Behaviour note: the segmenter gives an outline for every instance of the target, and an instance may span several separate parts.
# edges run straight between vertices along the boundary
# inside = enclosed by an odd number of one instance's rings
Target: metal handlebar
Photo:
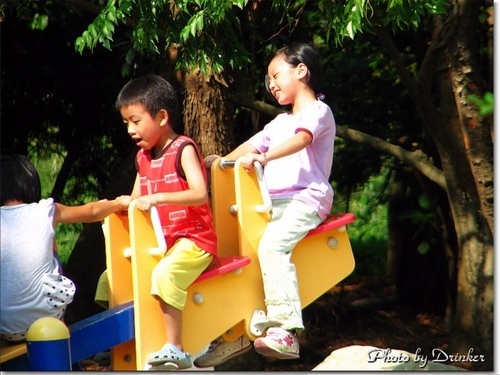
[[[225,170],[229,168],[234,168],[236,162],[235,161],[225,160],[220,160],[219,164],[219,168],[223,170]]]

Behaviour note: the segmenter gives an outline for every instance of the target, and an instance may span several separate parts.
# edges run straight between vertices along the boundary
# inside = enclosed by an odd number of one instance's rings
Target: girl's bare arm
[[[64,223],[84,223],[100,221],[110,214],[117,211],[126,210],[131,201],[131,197],[127,195],[123,195],[113,200],[104,200],[93,202],[78,206],[67,206],[60,203],[55,203],[56,209],[55,207],[54,221]]]

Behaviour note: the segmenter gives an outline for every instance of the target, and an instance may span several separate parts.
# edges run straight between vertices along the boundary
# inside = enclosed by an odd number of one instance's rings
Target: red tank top
[[[197,146],[193,140],[185,136],[178,136],[165,149],[163,155],[156,159],[152,158],[150,150],[139,149],[136,160],[140,181],[141,196],[160,192],[171,192],[187,190],[188,184],[181,166],[180,160],[183,148],[188,145],[193,145],[198,155],[206,182],[207,178],[202,156]],[[208,202],[202,205],[192,206],[165,204],[159,204],[157,208],[168,248],[172,247],[178,239],[183,238],[189,239],[206,252],[217,255],[217,239],[213,224],[211,211]]]

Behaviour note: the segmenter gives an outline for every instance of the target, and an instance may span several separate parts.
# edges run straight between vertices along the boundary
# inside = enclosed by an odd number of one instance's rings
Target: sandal
[[[169,370],[186,369],[192,367],[191,357],[189,353],[185,353],[178,348],[174,345],[170,344],[165,344],[160,351],[153,353],[149,354],[147,358],[147,363],[155,368],[153,370]]]

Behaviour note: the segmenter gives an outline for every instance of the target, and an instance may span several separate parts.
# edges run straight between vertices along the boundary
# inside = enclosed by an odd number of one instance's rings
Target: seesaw
[[[225,162],[220,159],[215,161],[211,169],[212,185],[212,207],[218,240],[219,264],[215,264],[188,288],[188,301],[183,313],[183,343],[186,351],[193,353],[199,352],[211,341],[221,335],[228,340],[234,340],[243,333],[252,340],[261,335],[269,324],[266,319],[261,277],[257,254],[257,249],[260,237],[269,218],[270,202],[258,163],[252,173],[247,173],[239,163]],[[135,321],[135,356],[137,369],[144,369],[147,355],[161,347],[165,341],[162,316],[158,303],[150,294],[151,272],[158,260],[157,254],[164,252],[164,242],[161,235],[155,234],[154,215],[140,211],[131,205],[128,214],[131,256],[132,281]],[[292,257],[297,269],[301,298],[304,308],[351,273],[354,268],[354,260],[346,227],[355,217],[351,214],[334,215],[304,238],[295,249]],[[130,362],[122,360],[134,357],[131,350],[125,354],[112,349],[112,364],[114,369],[129,369]],[[127,283],[121,281],[110,290],[124,287]],[[114,238],[114,228],[110,228],[109,238]],[[118,252],[124,252],[125,244],[120,244]]]
[[[211,341],[221,335],[227,340],[233,340],[244,333],[251,341],[263,334],[271,323],[266,319],[261,277],[257,255],[258,244],[264,228],[269,219],[270,202],[260,164],[249,174],[240,164],[219,159],[214,162],[211,170],[212,192],[212,207],[218,240],[219,257],[188,289],[188,300],[183,315],[183,341],[186,352],[197,353]],[[140,212],[133,203],[129,208],[128,215],[113,214],[106,218],[103,227],[106,240],[106,254],[109,284],[110,308],[118,311],[132,301],[134,336],[111,346],[112,370],[145,370],[147,355],[161,347],[166,342],[162,316],[158,302],[150,295],[151,273],[160,256],[165,251],[164,238],[155,231],[156,218],[154,212]],[[309,233],[294,249],[292,260],[296,264],[302,305],[307,306],[350,274],[354,268],[354,260],[346,226],[355,219],[351,213],[331,216],[317,228]]]

